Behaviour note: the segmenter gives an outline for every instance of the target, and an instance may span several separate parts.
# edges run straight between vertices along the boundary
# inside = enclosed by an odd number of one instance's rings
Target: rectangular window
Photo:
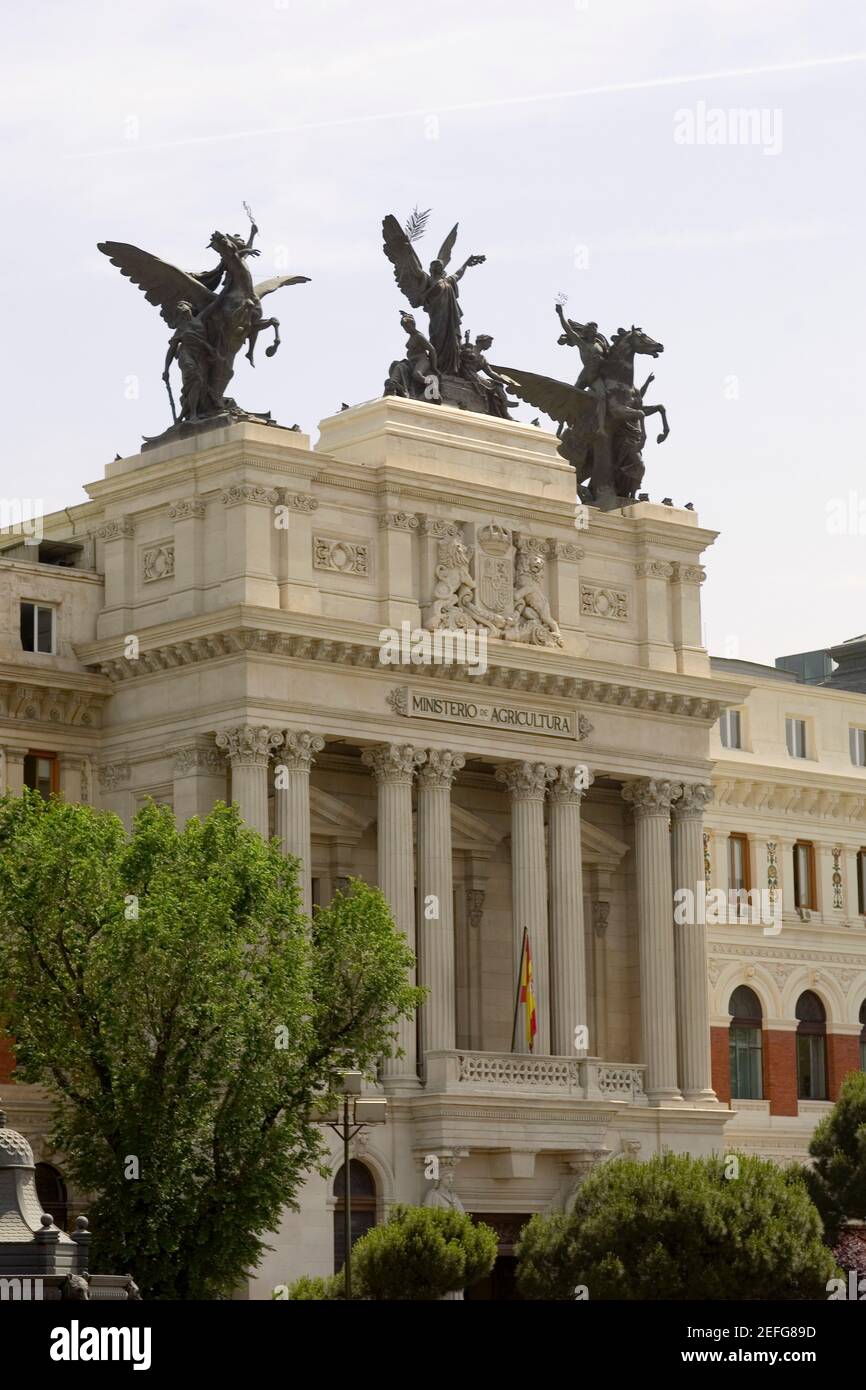
[[[20,635],[22,648],[26,651],[50,654],[55,651],[55,610],[50,607],[29,602],[20,602]]]
[[[797,1033],[798,1098],[806,1100],[822,1100],[827,1098],[825,1054],[825,1041],[823,1035],[807,1033]]]
[[[748,892],[750,888],[749,859],[749,845],[747,835],[733,832],[729,837],[728,845],[729,863],[728,886],[730,890],[744,890]]]
[[[806,720],[790,717],[786,721],[786,738],[787,748],[791,757],[804,759],[807,757],[806,742]]]
[[[762,1062],[762,1030],[758,1027],[746,1027],[732,1026],[730,1030],[730,1061],[731,1095],[732,1099],[763,1099]]]
[[[861,849],[857,855],[857,876],[858,898],[858,911],[860,915],[866,915],[866,850]]]
[[[26,753],[24,761],[24,785],[40,794],[43,798],[48,799],[57,789],[57,760],[54,754],[38,753]]]
[[[816,909],[814,890],[815,879],[814,870],[814,848],[811,843],[797,841],[793,848],[794,888],[794,904],[796,908]]]
[[[866,767],[866,729],[850,727],[849,732],[849,741],[851,761],[854,766],[861,767]]]
[[[739,710],[725,710],[721,716],[720,721],[720,734],[722,746],[731,749],[742,749],[741,730],[741,716]]]

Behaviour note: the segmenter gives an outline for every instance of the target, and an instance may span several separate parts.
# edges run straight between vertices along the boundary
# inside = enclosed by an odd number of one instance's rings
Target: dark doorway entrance
[[[471,1213],[474,1223],[488,1225],[496,1231],[498,1239],[498,1255],[490,1275],[465,1292],[465,1300],[507,1301],[519,1300],[516,1284],[516,1271],[517,1261],[513,1251],[521,1230],[529,1219],[529,1213],[489,1213]]]

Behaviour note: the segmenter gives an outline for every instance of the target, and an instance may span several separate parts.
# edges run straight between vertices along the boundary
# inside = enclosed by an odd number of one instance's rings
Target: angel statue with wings
[[[421,308],[427,313],[429,321],[429,340],[435,352],[439,378],[459,378],[466,375],[463,369],[461,319],[458,284],[467,269],[483,263],[487,257],[473,254],[457,269],[449,274],[448,269],[458,232],[457,223],[445,239],[436,257],[430,262],[428,271],[424,270],[413,245],[423,234],[429,213],[415,209],[404,228],[391,213],[385,217],[382,225],[385,253],[392,265],[397,284],[413,308]],[[461,393],[458,386],[456,395],[468,394],[468,399],[455,402],[485,411],[484,392],[479,392],[479,404],[471,403],[471,393]],[[448,401],[447,384],[442,396]],[[471,388],[474,384],[470,375],[467,379]]]
[[[260,253],[252,245],[258,229],[250,213],[251,229],[246,241],[240,234],[213,233],[207,246],[218,255],[218,265],[201,273],[186,272],[133,245],[109,241],[98,244],[98,249],[157,306],[173,333],[166,357],[163,378],[167,385],[174,426],[158,439],[193,427],[204,428],[235,419],[270,420],[270,415],[245,412],[225,393],[234,371],[234,359],[245,343],[251,366],[258,334],[271,327],[275,336],[265,353],[272,357],[280,345],[279,319],[263,317],[261,299],[281,287],[308,282],[309,276],[277,276],[254,285],[247,261]],[[168,371],[176,359],[182,376],[181,412],[176,412]]]

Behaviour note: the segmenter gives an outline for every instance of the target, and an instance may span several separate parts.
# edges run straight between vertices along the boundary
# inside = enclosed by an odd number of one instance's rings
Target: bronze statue
[[[430,212],[415,210],[403,228],[393,215],[386,215],[382,224],[385,253],[392,265],[397,283],[413,308],[423,308],[429,318],[429,341],[435,360],[435,373],[442,403],[487,414],[507,416],[504,390],[486,366],[480,366],[482,338],[473,345],[463,339],[461,329],[462,311],[459,301],[458,284],[467,269],[484,263],[485,255],[472,255],[456,270],[449,274],[448,269],[459,227],[454,226],[425,272],[413,245],[423,235]],[[428,394],[394,389],[402,384],[401,373],[394,380],[393,363],[385,393],[414,395],[418,399],[432,399]],[[483,380],[478,373],[483,370],[487,379]],[[487,346],[493,340],[485,337]]]
[[[220,257],[216,268],[200,273],[188,273],[128,243],[100,242],[97,247],[144,293],[149,302],[159,307],[163,318],[174,331],[170,341],[163,374],[168,389],[174,424],[159,440],[193,427],[236,419],[269,420],[271,416],[246,412],[225,393],[234,371],[234,359],[244,344],[248,343],[247,357],[253,366],[257,335],[271,327],[275,337],[265,354],[272,357],[280,345],[279,319],[263,317],[261,299],[279,288],[308,282],[309,276],[277,276],[255,285],[246,262],[260,253],[252,245],[258,229],[251,215],[251,228],[248,238],[215,231],[207,244]],[[179,413],[175,412],[169,379],[169,368],[176,359],[183,379]]]
[[[413,315],[402,310],[400,317],[401,324],[407,335],[406,356],[402,359],[392,362],[384,389],[384,394],[439,403],[440,395],[437,354],[431,343],[418,329]]]
[[[558,343],[580,347],[583,368],[574,386],[543,375],[501,366],[494,369],[507,387],[531,405],[540,408],[558,423],[559,453],[575,467],[580,499],[608,510],[635,498],[645,470],[641,452],[646,441],[645,418],[658,413],[664,426],[656,441],[661,444],[668,437],[669,429],[664,405],[644,405],[644,396],[655,375],[651,373],[640,389],[634,386],[634,358],[638,355],[659,356],[664,347],[634,325],[628,330],[620,328],[608,344],[593,321],[582,325],[565,317],[560,303],[555,307],[564,331]]]

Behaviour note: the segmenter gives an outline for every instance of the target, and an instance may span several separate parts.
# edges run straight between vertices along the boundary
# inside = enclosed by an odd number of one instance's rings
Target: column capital
[[[222,749],[233,766],[266,766],[273,749],[281,745],[284,737],[281,732],[264,725],[252,725],[244,724],[220,731],[216,736],[216,746]]]
[[[563,765],[555,770],[555,778],[551,783],[549,791],[550,801],[557,803],[580,803],[593,780],[591,773],[584,763],[577,765]]]
[[[694,818],[701,819],[705,809],[714,797],[714,789],[710,783],[687,783],[683,785],[681,795],[674,802],[672,807],[673,815],[679,819]]]
[[[521,761],[500,765],[496,770],[495,775],[496,781],[506,784],[514,800],[543,800],[547,785],[557,777],[557,769],[540,762]]]
[[[426,753],[410,744],[380,744],[367,749],[362,754],[362,763],[371,768],[377,781],[384,782],[411,784],[416,769],[426,761]]]
[[[638,779],[623,785],[621,794],[624,800],[632,805],[636,818],[655,816],[667,818],[670,814],[672,804],[682,791],[682,783],[658,779]]]
[[[465,758],[463,754],[441,749],[428,749],[426,753],[426,762],[419,772],[419,784],[425,787],[444,788],[450,787],[456,774],[465,766]]]
[[[309,770],[314,758],[326,745],[322,736],[305,731],[284,730],[283,749],[280,755],[280,762],[294,771]]]

